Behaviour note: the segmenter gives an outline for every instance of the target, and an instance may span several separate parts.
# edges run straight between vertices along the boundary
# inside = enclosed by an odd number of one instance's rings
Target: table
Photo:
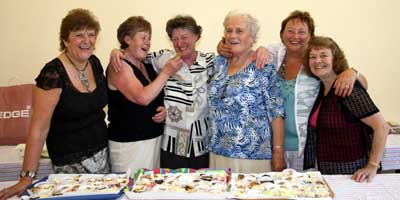
[[[387,138],[387,139],[383,156],[382,161],[382,170],[389,170],[400,169],[400,134],[389,134]]]
[[[371,183],[357,183],[351,180],[349,175],[324,175],[324,177],[330,186],[333,191],[335,195],[334,200],[396,200],[400,199],[400,192],[398,192],[400,187],[400,174],[378,174]],[[16,181],[10,181],[8,182],[0,182],[0,189],[13,185]],[[128,198],[124,195],[118,200],[127,200]],[[20,198],[14,197],[10,199],[18,199]]]
[[[351,175],[324,175],[325,179],[331,187],[335,195],[334,200],[391,200],[396,200],[400,199],[400,194],[399,190],[400,186],[400,174],[378,174],[371,183],[359,183],[355,182],[350,179]]]

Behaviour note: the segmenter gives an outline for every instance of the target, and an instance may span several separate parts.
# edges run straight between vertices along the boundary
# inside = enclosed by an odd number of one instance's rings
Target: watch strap
[[[36,172],[34,171],[26,171],[22,170],[20,174],[20,178],[27,177],[33,178],[33,180],[36,176]]]

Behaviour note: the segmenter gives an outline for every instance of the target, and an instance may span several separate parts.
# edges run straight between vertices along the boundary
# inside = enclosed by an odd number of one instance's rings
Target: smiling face
[[[226,21],[225,28],[224,36],[227,44],[231,49],[233,55],[239,55],[243,53],[248,52],[251,48],[255,40],[254,39],[251,34],[250,28],[246,19],[244,16],[232,16]]]
[[[310,50],[309,57],[309,64],[311,72],[320,79],[326,79],[332,76],[335,76],[336,74],[333,69],[333,55],[331,49],[327,48],[314,48]]]
[[[97,32],[93,29],[83,29],[81,30],[73,31],[69,33],[67,41],[63,41],[65,46],[65,48],[69,55],[73,57],[76,61],[80,62],[84,62],[88,60],[91,55],[92,55],[95,48],[95,44],[97,36],[96,33]]]
[[[199,38],[198,36],[188,29],[184,28],[177,28],[172,31],[171,38],[174,48],[176,52],[180,53],[182,58],[187,58],[192,57],[195,53],[196,55],[196,43]]]
[[[125,49],[128,54],[139,61],[143,61],[146,58],[150,48],[151,34],[147,31],[139,31],[141,32],[137,32],[132,36],[125,36],[125,41],[127,45],[128,43],[128,48]]]
[[[311,37],[309,30],[309,28],[307,24],[298,19],[293,19],[289,21],[288,21],[281,36],[284,44],[286,47],[288,51],[294,52],[298,52],[303,53],[307,48],[308,43]]]

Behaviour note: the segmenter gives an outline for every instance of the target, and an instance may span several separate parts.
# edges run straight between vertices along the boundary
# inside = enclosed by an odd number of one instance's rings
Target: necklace
[[[89,81],[87,76],[86,71],[89,61],[87,61],[83,68],[84,69],[79,69],[71,59],[66,52],[65,54],[68,60],[72,65],[74,68],[79,74],[79,78],[82,84],[88,92],[90,92],[89,87]]]
[[[286,77],[286,55],[285,55],[281,65],[281,70],[280,75],[284,80]]]

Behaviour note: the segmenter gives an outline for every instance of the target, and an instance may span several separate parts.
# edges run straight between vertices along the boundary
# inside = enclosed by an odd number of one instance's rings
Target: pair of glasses
[[[225,99],[227,94],[227,88],[229,84],[229,79],[227,79],[222,87],[220,98],[221,99]]]

